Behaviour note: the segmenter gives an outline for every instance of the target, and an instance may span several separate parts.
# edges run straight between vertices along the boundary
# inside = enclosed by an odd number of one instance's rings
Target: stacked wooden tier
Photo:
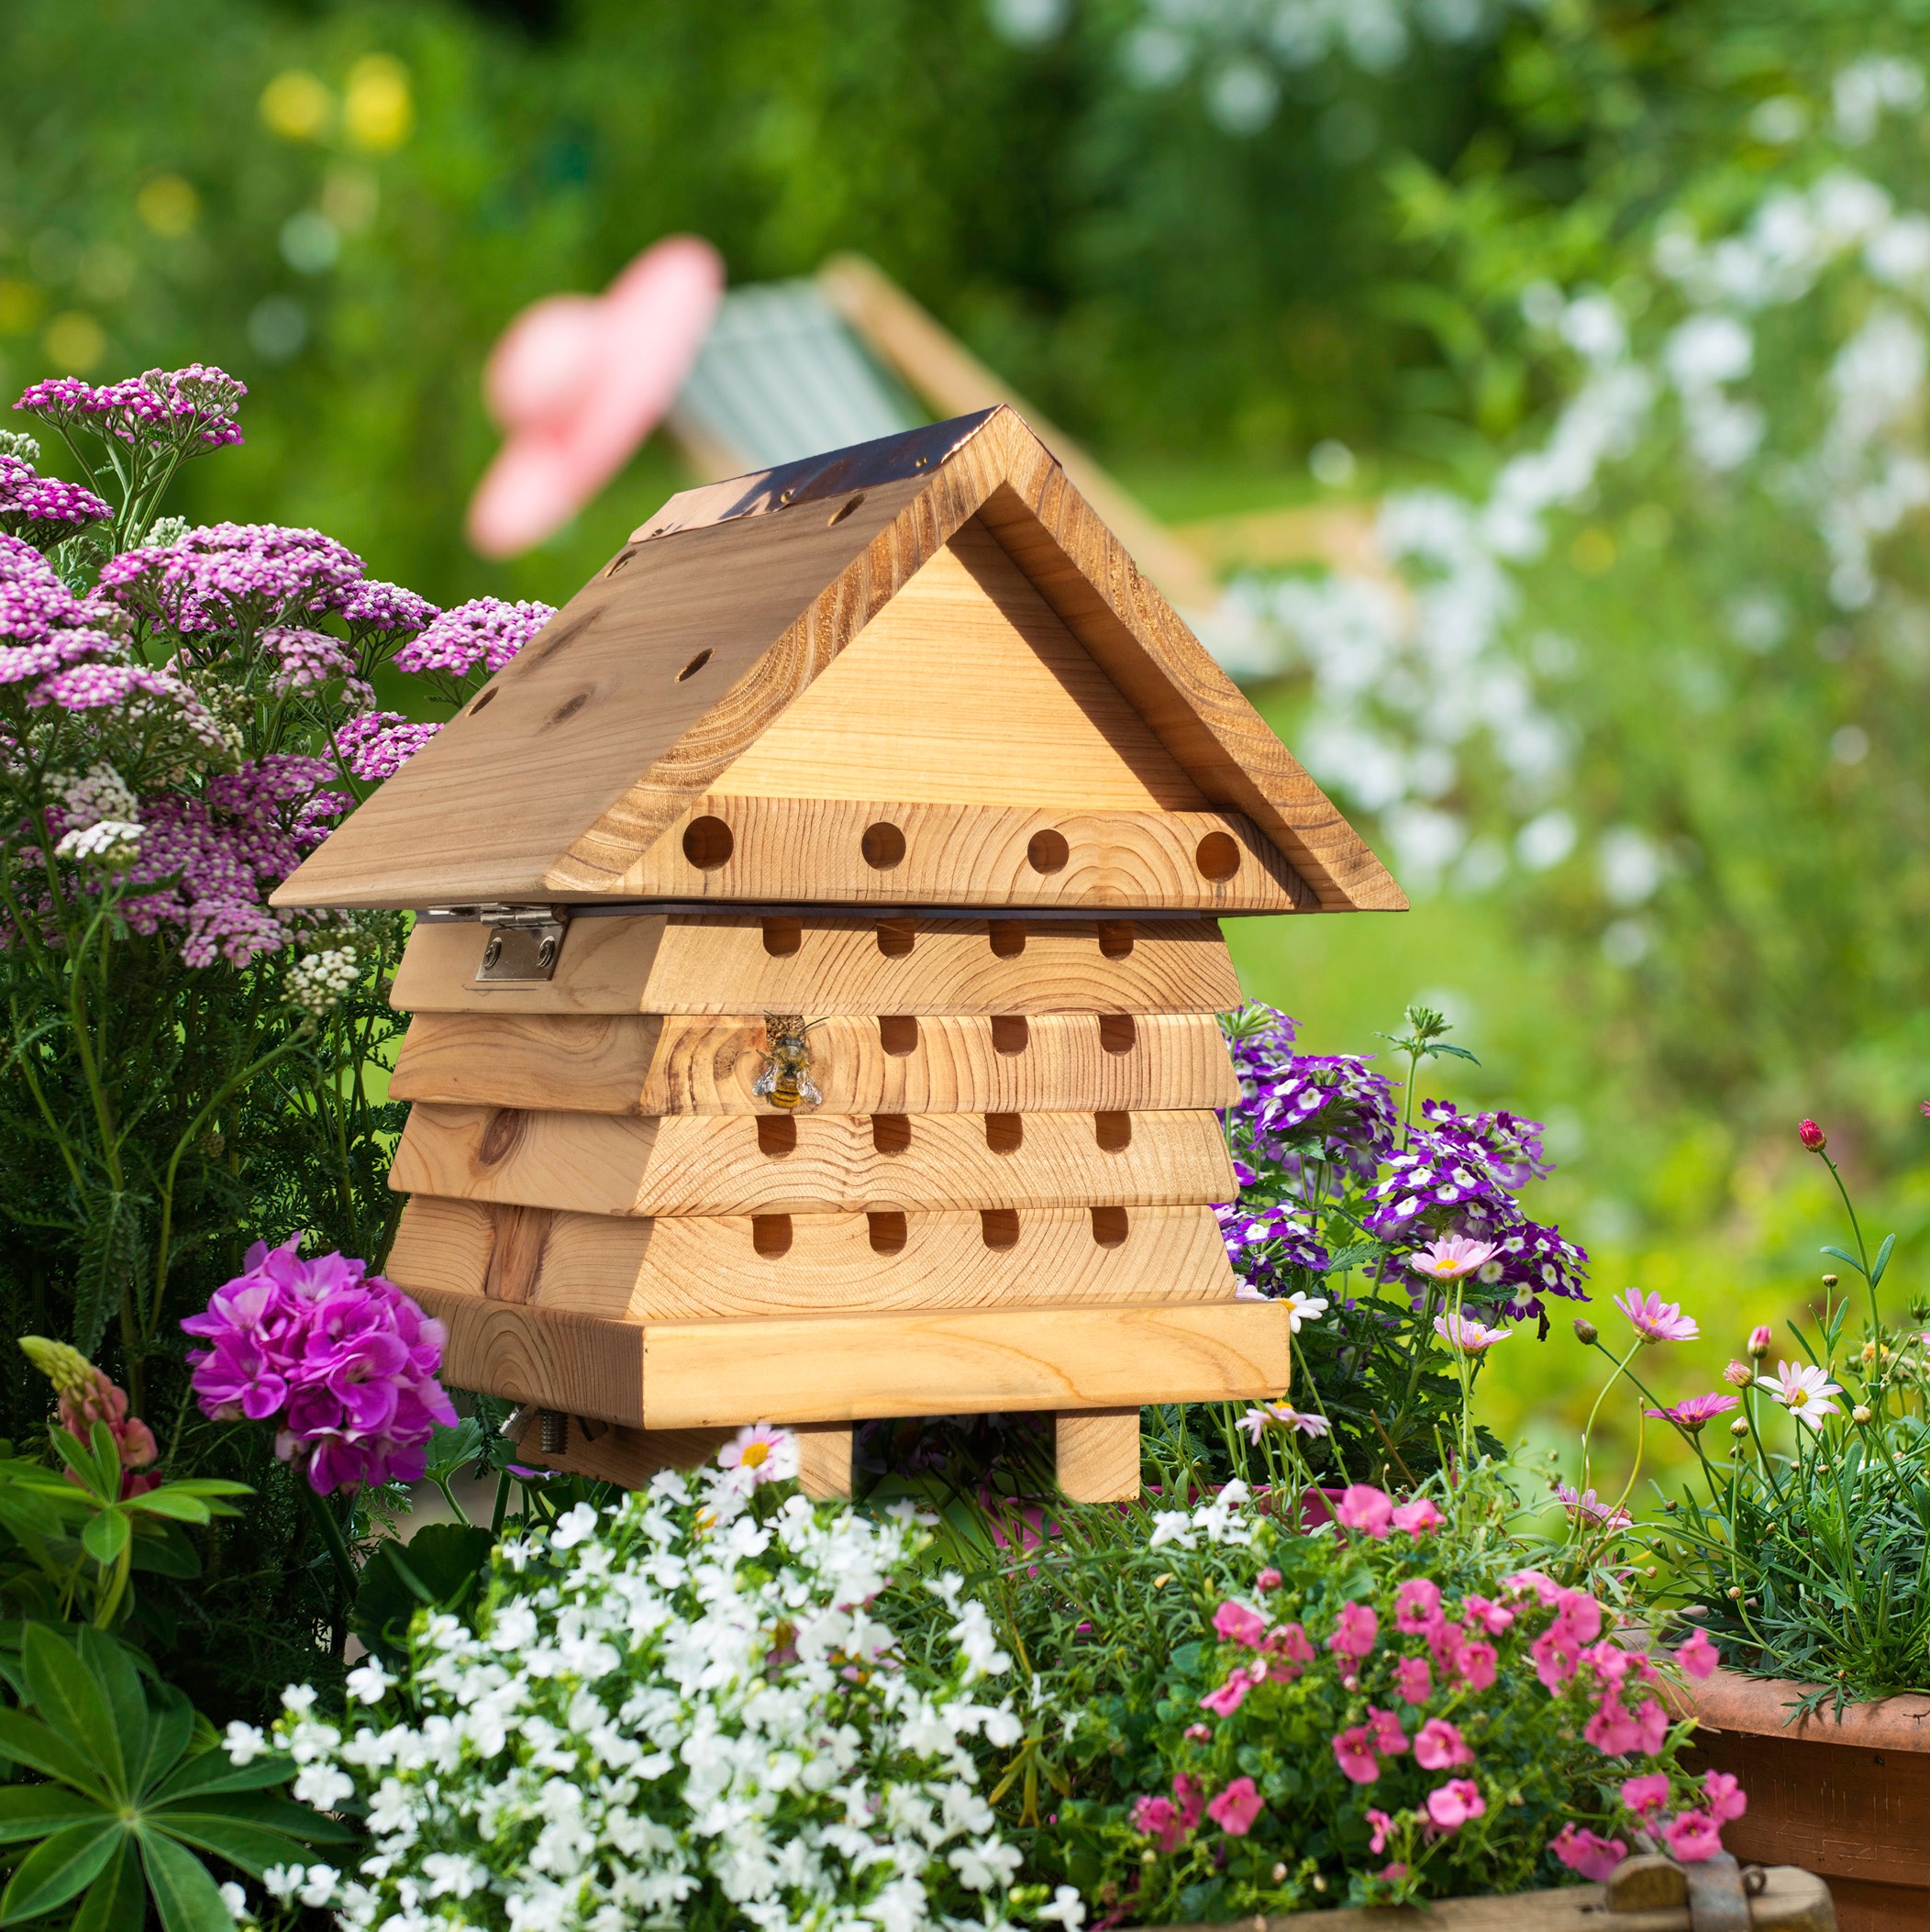
[[[809,1487],[834,1493],[849,1483],[850,1424],[867,1417],[1022,1410],[1058,1414],[1060,1479],[1075,1496],[1137,1493],[1138,1402],[1149,1386],[1172,1402],[1266,1396],[1286,1385],[1288,1329],[1280,1307],[1238,1300],[1211,1205],[1236,1192],[1217,1116],[1237,1091],[1215,1014],[1237,1003],[1237,984],[1215,923],[1196,917],[1083,920],[717,912],[575,918],[551,979],[505,984],[479,978],[488,926],[457,920],[419,925],[397,976],[394,1003],[415,1014],[391,1091],[415,1104],[391,1175],[408,1201],[388,1272],[450,1328],[447,1379],[568,1417],[544,1460],[636,1483],[653,1467],[693,1460],[751,1420],[799,1427]],[[768,1014],[804,1014],[820,1105],[787,1111],[752,1091],[766,1060]]]

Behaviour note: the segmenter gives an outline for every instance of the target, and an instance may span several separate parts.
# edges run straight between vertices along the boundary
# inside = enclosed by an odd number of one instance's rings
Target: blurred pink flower
[[[1385,1538],[1391,1531],[1393,1509],[1392,1499],[1376,1486],[1351,1483],[1344,1491],[1334,1509],[1335,1518],[1346,1528],[1359,1530],[1377,1539]]]
[[[1394,1669],[1396,1688],[1403,1702],[1417,1706],[1425,1704],[1432,1693],[1432,1679],[1429,1662],[1424,1658],[1403,1658],[1397,1662]]]
[[[1700,1680],[1708,1678],[1720,1664],[1720,1655],[1716,1648],[1703,1631],[1695,1628],[1675,1651],[1675,1661],[1688,1675]]]
[[[1694,1319],[1681,1314],[1680,1305],[1664,1303],[1653,1290],[1645,1297],[1639,1289],[1629,1286],[1612,1304],[1627,1316],[1640,1338],[1646,1343],[1699,1338],[1699,1328]]]
[[[1719,1826],[1714,1818],[1703,1812],[1687,1810],[1662,1826],[1660,1834],[1669,1856],[1680,1863],[1701,1862],[1720,1856],[1722,1849]]]
[[[1747,1809],[1747,1798],[1736,1775],[1712,1770],[1704,1774],[1703,1782],[1709,1810],[1718,1824],[1734,1820],[1744,1815]]]
[[[625,463],[670,406],[693,365],[723,295],[724,263],[710,243],[688,235],[664,238],[635,259],[602,296],[552,295],[522,311],[497,342],[485,372],[485,392],[492,412],[506,432],[505,443],[471,499],[467,525],[471,540],[484,556],[510,556],[532,547],[582,508]]]
[[[1429,1817],[1436,1827],[1444,1832],[1452,1832],[1470,1820],[1483,1815],[1487,1807],[1478,1786],[1470,1779],[1453,1779],[1428,1794],[1425,1805]]]
[[[1428,1770],[1446,1770],[1472,1762],[1474,1755],[1457,1727],[1445,1719],[1430,1718],[1423,1726],[1413,1743],[1416,1763]]]
[[[1670,1793],[1669,1781],[1666,1773],[1653,1772],[1632,1777],[1623,1782],[1620,1793],[1622,1803],[1632,1813],[1642,1815],[1660,1810],[1669,1801]]]
[[[1619,1839],[1605,1839],[1588,1828],[1566,1822],[1549,1845],[1558,1860],[1585,1879],[1596,1882],[1605,1882],[1627,1854],[1626,1845]]]
[[[1447,1520],[1436,1506],[1429,1500],[1423,1498],[1397,1505],[1392,1511],[1391,1520],[1393,1528],[1416,1537],[1430,1533],[1442,1527]]]
[[[1337,1656],[1363,1660],[1372,1649],[1379,1633],[1378,1617],[1373,1609],[1361,1604],[1349,1602],[1341,1607],[1334,1632],[1326,1638],[1326,1648]]]
[[[1228,1836],[1242,1837],[1249,1832],[1263,1806],[1253,1778],[1243,1776],[1233,1781],[1206,1805],[1207,1814]]]

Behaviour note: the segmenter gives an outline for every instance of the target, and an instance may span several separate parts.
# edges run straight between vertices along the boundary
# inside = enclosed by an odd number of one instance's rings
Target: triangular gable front
[[[442,734],[341,827],[274,895],[277,905],[419,906],[661,895],[661,846],[686,834],[693,810],[727,781],[776,784],[775,766],[805,767],[784,740],[826,724],[837,694],[809,703],[849,650],[892,636],[893,607],[948,545],[1007,627],[998,650],[1032,632],[1032,664],[1010,658],[1026,679],[1053,667],[1059,692],[1046,708],[1076,735],[1090,724],[1081,753],[1107,765],[1107,781],[1175,801],[1193,787],[1213,811],[1242,815],[1249,856],[1300,905],[1333,909],[1404,905],[1397,885],[1125,553],[1023,422],[1006,408],[673,498]],[[940,562],[898,627],[913,633],[938,593],[963,596],[953,564]],[[870,655],[860,649],[848,683],[862,687]]]

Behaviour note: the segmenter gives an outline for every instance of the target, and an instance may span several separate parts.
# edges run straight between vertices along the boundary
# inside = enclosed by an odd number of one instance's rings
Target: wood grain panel
[[[1072,1502],[1135,1501],[1140,1493],[1140,1418],[1138,1406],[1116,1409],[1062,1413],[1055,1417],[1054,1471],[1060,1490]]]
[[[1217,1116],[1206,1111],[1125,1114],[926,1114],[870,1116],[809,1112],[786,1120],[744,1115],[644,1116],[419,1105],[414,1108],[391,1168],[388,1183],[398,1192],[626,1216],[715,1216],[1077,1205],[1183,1205],[1231,1201],[1238,1192]]]
[[[973,520],[935,553],[822,674],[720,776],[712,790],[727,795],[860,799],[885,796],[913,801],[1027,805],[1055,810],[1204,810],[1206,799],[986,529]]]
[[[407,1290],[430,1316],[443,1322],[447,1331],[440,1378],[449,1385],[641,1428],[644,1425],[643,1380],[644,1328],[564,1311],[521,1306],[421,1283]]]
[[[1124,1307],[1046,1307],[810,1317],[748,1322],[660,1322],[645,1327],[645,1412],[650,1427],[699,1427],[756,1416],[799,1421],[853,1421],[882,1416],[1047,1409],[1115,1408],[1142,1403],[1256,1399],[1287,1386],[1290,1330],[1285,1307],[1275,1303],[1227,1302]]]
[[[1097,1239],[1090,1210],[1020,1210],[1011,1246],[990,1247],[980,1213],[907,1212],[882,1235],[866,1214],[783,1216],[783,1252],[760,1251],[773,1231],[749,1216],[630,1218],[468,1202],[417,1194],[405,1205],[388,1266],[388,1277],[405,1289],[588,1313],[621,1321],[1032,1305],[1211,1302],[1231,1298],[1236,1285],[1214,1215],[1207,1207],[1126,1209],[1124,1237],[1109,1247]]]
[[[982,1017],[901,1017],[886,1026],[874,1018],[829,1017],[811,1030],[813,1073],[826,1114],[1102,1112],[1222,1108],[1238,1099],[1237,1083],[1217,1022],[1207,1016],[1137,1016],[1128,1035],[1117,1016],[1048,1015],[1027,1018],[1023,1030]],[[778,1114],[751,1092],[767,1047],[763,1018],[671,1019],[555,1015],[421,1014],[410,1023],[389,1089],[394,1099],[608,1114]]]
[[[813,495],[809,464],[782,492],[749,477],[651,520],[655,534],[627,549],[460,716],[327,839],[273,895],[276,905],[404,906],[606,894],[973,516],[981,516],[1026,577],[1213,805],[1250,817],[1328,908],[1405,904],[1383,869],[1149,583],[1015,413],[1001,410],[910,437],[937,456],[914,475],[896,464],[900,439],[825,464],[826,489],[868,462],[877,476],[846,516]]]
[[[1116,921],[798,916],[717,914],[577,919],[569,927],[552,981],[485,986],[475,980],[489,929],[472,922],[428,922],[415,927],[392,987],[391,1003],[401,1011],[696,1015],[804,1012],[810,1015],[1118,1013],[1218,1013],[1237,1007],[1243,995],[1218,926],[1211,918]]]
[[[875,796],[866,801],[765,796],[743,797],[717,792],[700,795],[611,887],[612,897],[734,903],[1026,907],[1078,909],[1204,908],[1215,913],[1286,913],[1313,905],[1307,889],[1248,817],[1225,812],[1098,812],[909,802]],[[895,834],[902,855],[888,865],[874,865],[864,853],[878,827]],[[1045,870],[1033,860],[1040,838],[1060,840]],[[715,827],[729,828],[728,858],[693,857],[721,850]]]
[[[654,1475],[665,1469],[693,1470],[714,1461],[719,1450],[733,1438],[735,1429],[725,1427],[682,1430],[648,1430],[621,1425],[592,1423],[594,1438],[586,1434],[579,1418],[568,1417],[565,1450],[549,1455],[541,1450],[538,1420],[533,1415],[517,1446],[516,1460],[527,1466],[560,1470],[632,1489],[645,1488]]]

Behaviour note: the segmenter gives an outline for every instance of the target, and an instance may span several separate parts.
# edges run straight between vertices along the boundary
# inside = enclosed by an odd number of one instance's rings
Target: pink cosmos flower
[[[1660,1834],[1669,1856],[1680,1863],[1701,1862],[1719,1856],[1722,1850],[1719,1824],[1706,1813],[1692,1810],[1681,1813],[1662,1826]]]
[[[1720,1664],[1720,1652],[1703,1631],[1697,1627],[1676,1649],[1675,1661],[1689,1676],[1700,1680],[1706,1680]]]
[[[1393,1509],[1391,1519],[1393,1528],[1417,1538],[1441,1528],[1447,1520],[1432,1502],[1424,1498],[1398,1505]]]
[[[1496,1243],[1479,1241],[1457,1234],[1439,1238],[1405,1259],[1410,1270],[1438,1282],[1450,1282],[1466,1277],[1485,1265],[1498,1250]]]
[[[1250,1440],[1257,1445],[1270,1427],[1293,1431],[1316,1439],[1328,1435],[1330,1421],[1320,1415],[1298,1411],[1290,1402],[1268,1402],[1247,1411],[1235,1425],[1248,1433]]]
[[[1223,1639],[1256,1648],[1266,1635],[1267,1627],[1263,1619],[1248,1607],[1228,1598],[1220,1604],[1215,1614],[1214,1627]]]
[[[1384,1850],[1396,1827],[1394,1819],[1381,1809],[1370,1807],[1365,1815],[1372,1835],[1370,1847],[1370,1854],[1379,1855]]]
[[[1595,1882],[1605,1882],[1627,1855],[1627,1847],[1622,1840],[1603,1838],[1591,1830],[1569,1821],[1558,1831],[1549,1846],[1559,1861],[1583,1878]]]
[[[304,1464],[309,1485],[320,1494],[343,1486],[418,1481],[434,1426],[454,1426],[457,1413],[436,1379],[446,1332],[394,1285],[337,1252],[304,1261],[294,1238],[274,1250],[259,1242],[249,1251],[247,1271],[216,1290],[205,1312],[182,1322],[186,1333],[210,1340],[212,1348],[189,1356],[196,1401],[210,1419],[281,1420],[275,1452]]]
[[[1739,1818],[1747,1811],[1747,1799],[1737,1779],[1732,1774],[1712,1770],[1703,1779],[1709,1811],[1719,1824]]]
[[[1503,1327],[1492,1327],[1464,1312],[1450,1312],[1435,1317],[1433,1326],[1436,1333],[1451,1349],[1470,1355],[1480,1355],[1497,1343],[1511,1338],[1513,1330]]]
[[[1432,1717],[1423,1725],[1414,1742],[1414,1751],[1417,1764],[1430,1771],[1447,1770],[1473,1761],[1474,1756],[1458,1727],[1447,1720]]]
[[[1482,1639],[1460,1643],[1454,1651],[1453,1667],[1459,1681],[1470,1690],[1481,1691],[1492,1688],[1496,1681],[1498,1656],[1494,1646]]]
[[[1652,1291],[1645,1297],[1637,1288],[1629,1287],[1612,1304],[1627,1316],[1640,1338],[1647,1343],[1699,1338],[1699,1329],[1694,1318],[1683,1316],[1678,1304],[1666,1304]]]
[[[1280,1587],[1283,1580],[1281,1572],[1277,1569],[1270,1567],[1260,1570],[1255,1580],[1255,1588],[1262,1592]]]
[[[1391,1531],[1394,1505],[1391,1497],[1378,1488],[1370,1485],[1352,1484],[1346,1488],[1334,1510],[1335,1517],[1344,1527],[1359,1531],[1378,1540],[1385,1538]]]
[[[1394,1666],[1396,1688],[1404,1703],[1417,1706],[1425,1704],[1432,1694],[1433,1685],[1429,1663],[1425,1658],[1403,1658]]]
[[[1396,1592],[1396,1627],[1404,1634],[1424,1635],[1440,1616],[1441,1594],[1437,1584],[1428,1578],[1417,1577],[1403,1581]]]
[[[1467,1822],[1484,1815],[1487,1807],[1480,1789],[1470,1779],[1453,1779],[1429,1793],[1425,1806],[1435,1827],[1443,1832],[1452,1832]]]
[[[1326,1648],[1337,1656],[1363,1659],[1371,1652],[1379,1634],[1378,1616],[1371,1607],[1356,1603],[1342,1605],[1335,1630],[1326,1640]]]
[[[1379,1763],[1371,1746],[1366,1726],[1354,1726],[1337,1734],[1330,1742],[1339,1767],[1347,1778],[1359,1784],[1370,1784],[1378,1780]]]
[[[1670,1794],[1669,1780],[1665,1773],[1653,1772],[1632,1777],[1623,1782],[1620,1793],[1623,1805],[1640,1817],[1660,1810],[1668,1804]]]
[[[1375,1750],[1382,1757],[1397,1756],[1408,1751],[1409,1742],[1393,1713],[1369,1706],[1368,1727]]]
[[[1252,1778],[1243,1776],[1230,1782],[1206,1807],[1208,1815],[1229,1837],[1245,1837],[1264,1807]]]
[[[1738,1397],[1719,1393],[1712,1393],[1687,1398],[1669,1407],[1645,1409],[1644,1414],[1650,1418],[1668,1420],[1692,1433],[1698,1433],[1712,1419],[1739,1406]]]

